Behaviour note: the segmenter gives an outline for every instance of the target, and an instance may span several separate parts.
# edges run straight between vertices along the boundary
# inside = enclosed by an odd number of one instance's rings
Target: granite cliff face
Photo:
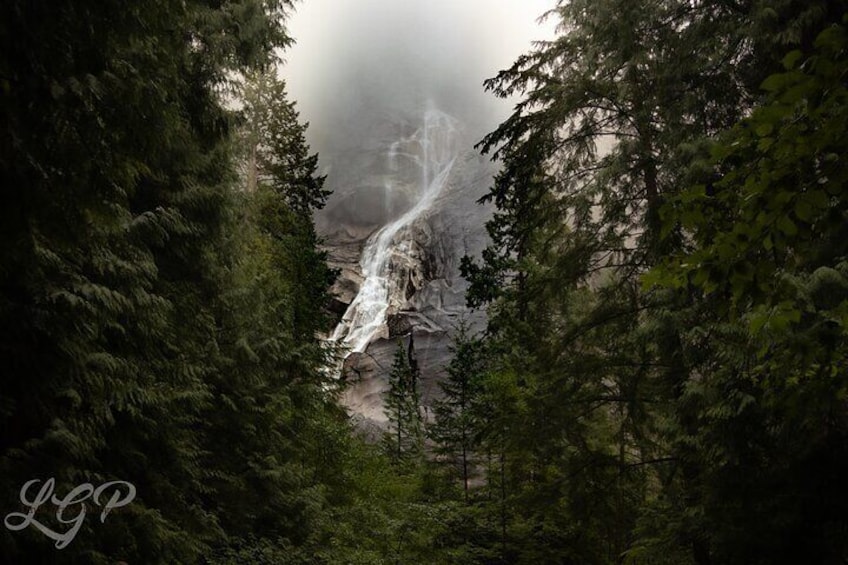
[[[368,129],[356,145],[323,159],[329,166],[328,183],[335,193],[316,221],[318,231],[325,237],[331,265],[342,271],[334,287],[333,309],[340,319],[331,337],[350,350],[340,373],[350,384],[343,401],[364,426],[381,427],[385,422],[382,399],[398,338],[407,344],[411,338],[421,372],[421,395],[425,411],[439,391],[436,382],[441,378],[450,359],[449,346],[454,327],[462,317],[481,329],[485,320],[480,312],[469,312],[465,305],[466,282],[458,272],[462,255],[478,255],[486,244],[484,224],[491,211],[475,202],[489,188],[495,167],[473,149],[473,140],[468,138],[461,120],[431,107],[403,116],[385,118]]]

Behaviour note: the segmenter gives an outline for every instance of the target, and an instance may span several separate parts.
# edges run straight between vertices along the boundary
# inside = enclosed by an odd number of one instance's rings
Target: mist
[[[508,114],[511,104],[484,91],[483,82],[511,64],[517,56],[530,49],[532,41],[552,36],[551,25],[537,23],[540,15],[553,6],[553,0],[306,0],[297,5],[297,10],[289,22],[289,31],[297,43],[285,52],[284,78],[304,120],[310,122],[308,137],[313,149],[320,152],[325,167],[337,153],[357,148],[366,149],[377,143],[379,124],[387,120],[412,120],[429,106],[458,118],[464,124],[471,144],[490,131]]]

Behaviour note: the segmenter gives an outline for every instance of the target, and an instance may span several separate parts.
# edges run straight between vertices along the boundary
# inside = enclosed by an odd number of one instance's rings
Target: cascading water
[[[401,251],[407,243],[403,238],[407,228],[428,211],[445,186],[459,151],[457,121],[441,111],[431,109],[424,113],[422,126],[410,136],[396,141],[390,145],[387,157],[389,169],[397,169],[399,159],[406,159],[412,167],[418,167],[420,177],[416,183],[417,200],[414,206],[398,218],[378,230],[370,236],[365,245],[360,265],[364,279],[356,296],[347,309],[342,319],[331,336],[331,340],[342,344],[351,352],[364,352],[372,340],[385,324],[392,294],[399,289],[392,288],[392,254]],[[387,197],[392,192],[387,189]]]

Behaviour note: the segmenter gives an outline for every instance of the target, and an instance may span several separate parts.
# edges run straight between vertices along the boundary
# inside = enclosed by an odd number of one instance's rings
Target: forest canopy
[[[479,335],[460,322],[432,414],[423,411],[413,338],[399,340],[385,395],[387,426],[382,442],[365,442],[339,401],[338,352],[324,340],[333,322],[328,306],[334,276],[312,218],[329,196],[296,105],[280,76],[279,52],[292,43],[285,24],[294,6],[289,0],[41,2],[9,0],[0,7],[0,236],[0,504],[4,514],[29,511],[19,493],[26,481],[54,479],[59,497],[83,483],[129,482],[136,488],[134,500],[101,518],[95,507],[62,550],[38,528],[0,529],[0,561],[11,563],[505,563],[834,564],[848,561],[848,173],[848,6],[843,0],[559,0],[546,17],[557,23],[556,37],[538,44],[482,86],[496,96],[518,100],[511,114],[477,145],[501,167],[483,201],[494,207],[485,252],[462,260],[469,306],[486,310],[489,325]],[[44,527],[66,532],[69,525],[45,505],[34,509]]]

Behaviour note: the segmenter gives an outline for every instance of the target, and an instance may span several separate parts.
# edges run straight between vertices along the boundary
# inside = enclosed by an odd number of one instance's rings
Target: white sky
[[[529,50],[533,40],[551,38],[552,23],[538,24],[536,19],[554,4],[555,0],[301,0],[288,23],[289,32],[297,42],[283,54],[287,63],[283,71],[291,98],[296,100],[303,119],[310,122],[310,141],[319,151],[338,124],[357,113],[372,112],[376,108],[388,113],[422,103],[419,98],[434,100],[445,110],[488,132],[506,116],[511,105],[484,91],[481,83],[511,65],[517,56]]]

